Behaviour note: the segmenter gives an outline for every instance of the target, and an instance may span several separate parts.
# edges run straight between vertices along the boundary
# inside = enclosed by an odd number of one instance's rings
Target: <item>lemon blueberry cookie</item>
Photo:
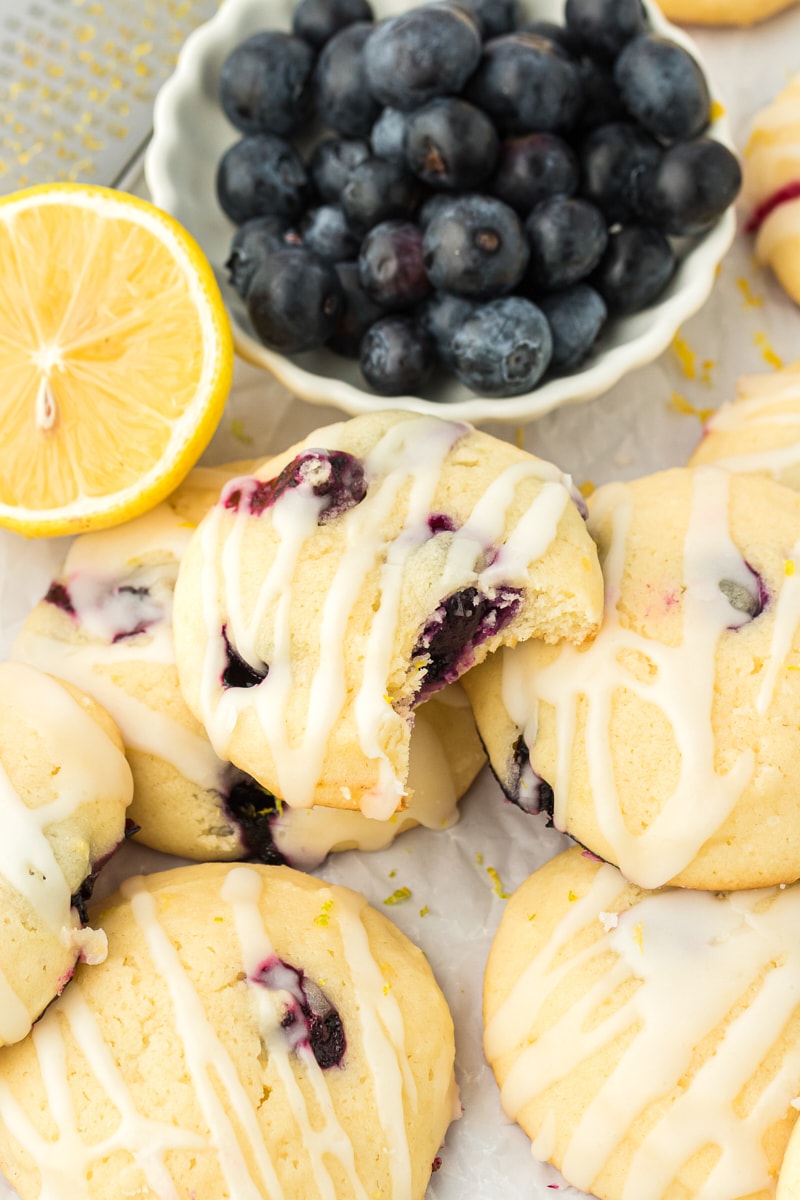
[[[490,953],[484,981],[485,1053],[499,1083],[504,1111],[532,1138],[534,1157],[555,1163],[570,1183],[604,1200],[771,1200],[788,1136],[796,1120],[800,1054],[800,1028],[797,1017],[800,959],[796,934],[800,911],[800,885],[723,894],[669,888],[646,892],[627,882],[617,869],[573,848],[548,862],[525,881],[508,902]]]
[[[715,464],[732,472],[764,475],[800,492],[800,361],[772,372],[746,375],[738,379],[734,401],[723,405],[706,423],[702,439],[691,456],[690,465]]]
[[[117,1200],[120,1196],[273,1198],[422,1200],[449,1122],[461,1113],[454,1078],[453,1023],[424,954],[357,893],[278,866],[205,864],[129,880],[101,912],[108,939],[108,958],[96,975],[80,968],[70,988],[27,1039],[4,1058],[0,1096],[0,1166],[23,1200],[46,1196],[85,1200]]]
[[[100,962],[105,954],[105,935],[86,926],[85,903],[98,870],[123,839],[133,783],[117,732],[110,718],[95,702],[72,687],[24,664],[4,663],[0,665],[0,901],[4,918],[0,925],[0,1046],[18,1041],[27,1035],[32,1023],[71,980],[77,961]]]
[[[492,765],[506,793],[528,810],[549,809],[555,824],[641,886],[656,887],[669,882],[700,889],[749,888],[792,881],[800,876],[800,836],[795,781],[800,735],[796,717],[800,696],[800,496],[771,480],[700,467],[673,469],[630,482],[605,485],[590,497],[589,529],[598,545],[605,581],[605,614],[598,636],[581,648],[532,641],[498,654],[464,679]]]
[[[754,119],[743,157],[743,181],[742,198],[749,211],[748,231],[755,234],[755,256],[760,263],[770,267],[789,296],[800,304],[800,141],[797,130],[800,125],[800,75],[798,75]]]
[[[12,648],[12,656],[68,679],[101,702],[119,726],[133,774],[135,792],[129,815],[139,828],[136,839],[155,849],[201,861],[249,858],[306,867],[318,864],[333,849],[356,847],[375,850],[389,844],[398,833],[419,823],[439,830],[457,819],[457,800],[466,792],[486,760],[466,698],[454,684],[419,709],[411,739],[409,778],[413,796],[402,816],[380,823],[353,811],[289,809],[240,770],[216,756],[203,728],[186,706],[179,689],[172,635],[172,598],[179,563],[194,526],[235,470],[233,466],[196,469],[171,499],[142,517],[116,528],[76,538],[56,579],[26,621]]]
[[[602,603],[602,583],[595,550],[566,481],[557,468],[465,424],[395,412],[379,412],[321,429],[250,475],[231,482],[194,535],[181,564],[175,595],[174,633],[181,686],[189,706],[205,726],[218,755],[237,764],[291,806],[323,805],[356,809],[383,820],[402,805],[407,784],[408,748],[414,708],[501,644],[532,636],[580,642],[597,627]]]

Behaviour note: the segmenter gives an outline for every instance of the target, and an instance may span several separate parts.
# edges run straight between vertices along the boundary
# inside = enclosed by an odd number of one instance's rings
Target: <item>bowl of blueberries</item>
[[[599,396],[627,372],[659,356],[683,322],[703,304],[736,228],[732,206],[742,180],[724,120],[693,44],[644,0],[273,0],[226,0],[215,17],[186,40],[174,74],[158,95],[145,169],[151,196],[195,236],[217,273],[231,315],[238,353],[270,371],[296,396],[356,415],[385,406],[480,421],[533,419],[565,403]]]

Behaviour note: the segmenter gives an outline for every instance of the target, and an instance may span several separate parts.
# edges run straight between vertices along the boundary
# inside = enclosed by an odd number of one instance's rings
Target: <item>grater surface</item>
[[[150,135],[155,93],[173,70],[181,44],[194,28],[212,16],[221,0],[0,0],[0,194],[50,180],[124,185]]]

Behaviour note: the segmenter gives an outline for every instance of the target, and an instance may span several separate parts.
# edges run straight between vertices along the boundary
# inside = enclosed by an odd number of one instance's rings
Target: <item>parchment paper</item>
[[[465,1114],[448,1132],[440,1170],[432,1177],[427,1200],[544,1200],[558,1189],[564,1196],[581,1197],[550,1167],[533,1162],[527,1137],[502,1115],[495,1083],[482,1055],[480,1002],[483,968],[507,895],[539,864],[566,846],[569,841],[507,803],[487,769],[462,802],[460,823],[442,834],[418,829],[401,837],[392,848],[369,856],[351,852],[332,857],[317,873],[360,890],[426,952],[450,1004],[457,1032],[457,1072]],[[724,263],[710,301],[680,332],[680,342],[653,364],[633,373],[600,399],[566,407],[519,430],[499,424],[485,426],[500,438],[521,439],[526,448],[557,463],[580,484],[632,478],[685,461],[700,435],[703,415],[731,396],[737,375],[769,369],[800,356],[800,312],[752,259],[750,240],[741,233]],[[800,68],[800,11],[798,7],[753,30],[692,30],[711,70],[715,91],[727,107],[737,147],[743,148],[750,119]],[[314,428],[340,418],[339,412],[295,401],[266,375],[239,361],[226,414],[203,461],[209,463],[278,452]],[[30,542],[0,531],[0,655],[4,655],[28,610],[42,595],[65,552],[64,541]],[[128,844],[100,879],[98,894],[110,892],[126,874],[170,867],[178,861]],[[409,887],[412,896],[405,903],[384,908],[384,902],[398,887]],[[0,1180],[0,1200],[15,1196]]]

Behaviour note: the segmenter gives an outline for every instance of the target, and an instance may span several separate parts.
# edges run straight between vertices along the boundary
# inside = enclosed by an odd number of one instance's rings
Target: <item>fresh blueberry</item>
[[[227,662],[221,677],[221,682],[224,689],[246,689],[259,686],[267,676],[269,672],[269,666],[262,663],[257,667],[247,662],[239,653],[228,637],[227,627],[223,625],[222,632]]]
[[[417,394],[428,378],[435,363],[435,347],[429,335],[409,316],[392,315],[380,319],[368,329],[362,340],[360,351],[360,368],[369,385],[379,394],[395,396]]]
[[[406,129],[405,146],[406,163],[413,173],[425,183],[437,189],[462,191],[475,189],[491,175],[498,155],[498,137],[492,122],[481,110],[458,97],[437,98],[408,115]]]
[[[502,142],[495,170],[487,186],[489,191],[521,214],[527,214],[541,201],[556,195],[569,196],[576,191],[579,179],[578,159],[570,145],[556,134],[541,132],[508,139]]]
[[[323,502],[318,508],[317,524],[322,525],[337,518],[363,500],[368,490],[362,461],[345,451],[311,450],[302,452],[289,462],[277,476],[268,480],[261,480],[255,477],[235,481],[224,490],[220,502],[224,508],[234,511],[245,511],[252,516],[259,516],[274,505],[287,493],[297,489],[303,489]]]
[[[646,171],[656,166],[664,151],[653,138],[632,122],[613,122],[594,129],[585,139],[581,151],[582,194],[601,209],[609,223],[625,222],[635,218],[638,210],[637,193],[639,177]]]
[[[335,205],[325,205],[308,211],[300,225],[300,231],[305,247],[324,260],[333,263],[355,259],[359,251],[359,240],[350,228],[341,208]]]
[[[582,58],[579,63],[579,68],[584,100],[578,123],[579,127],[584,130],[590,130],[607,123],[629,119],[629,115],[610,70],[604,65],[591,58]]]
[[[417,222],[424,229],[436,215],[449,209],[456,199],[451,194],[440,192],[434,192],[424,200],[417,213]]]
[[[252,218],[239,227],[233,239],[229,256],[225,264],[231,284],[241,298],[245,300],[253,275],[271,253],[288,245],[303,243],[300,235],[286,220],[273,216]]]
[[[370,147],[366,141],[358,139],[325,138],[316,145],[310,159],[308,168],[313,184],[323,201],[335,204],[339,202],[341,192],[353,169],[370,157]]]
[[[518,589],[507,587],[498,587],[491,598],[481,594],[475,587],[469,587],[455,593],[444,600],[426,626],[412,653],[412,659],[427,659],[419,697],[424,698],[456,679],[474,660],[474,651],[486,640],[502,631],[513,619],[520,607],[522,597]]]
[[[324,343],[336,327],[343,305],[343,297],[338,278],[333,267],[302,247],[291,247],[274,252],[252,278],[246,300],[249,317],[256,334],[265,345],[284,354],[293,354],[314,348]]]
[[[517,33],[494,39],[485,44],[481,60],[464,93],[466,98],[489,115],[503,134],[514,134],[568,129],[575,124],[583,105],[583,94],[578,66],[550,41],[532,34]]]
[[[366,87],[364,48],[373,30],[372,24],[360,22],[347,26],[326,43],[317,61],[313,78],[316,107],[328,126],[348,138],[359,138],[368,135],[379,113],[379,107]]]
[[[358,262],[361,283],[366,292],[376,303],[391,309],[410,308],[427,296],[432,288],[423,263],[423,233],[419,226],[410,222],[394,220],[378,224],[367,233],[361,245]]]
[[[380,22],[366,44],[364,54],[368,86],[375,99],[382,105],[409,111],[438,96],[459,93],[479,62],[481,54],[481,39],[474,21],[462,11],[442,5],[424,5]]]
[[[237,777],[224,799],[224,808],[237,827],[248,857],[252,861],[273,865],[282,865],[287,861],[273,841],[271,827],[278,814],[280,804],[273,794],[263,789],[251,777],[237,773]]]
[[[289,138],[311,117],[313,103],[311,80],[315,54],[306,42],[297,37],[278,31],[266,31],[252,35],[234,49],[224,62],[220,77],[220,99],[223,110],[233,125],[246,134],[270,133]]]
[[[217,174],[217,194],[221,208],[235,224],[240,225],[254,217],[265,215],[273,215],[290,221],[299,216],[307,207],[311,197],[311,187],[301,158],[289,143],[276,135],[261,134],[243,138],[228,149],[219,163]]]
[[[513,209],[492,197],[477,195],[457,196],[432,217],[425,228],[423,245],[425,266],[434,288],[476,298],[489,298],[510,292],[522,278],[528,263],[529,251],[522,224]]]
[[[544,292],[569,286],[588,276],[598,264],[606,248],[608,235],[605,219],[598,208],[585,199],[557,196],[540,203],[531,213],[524,224],[530,247],[528,281],[535,291]]]
[[[385,315],[386,311],[367,294],[361,283],[357,262],[342,262],[335,265],[344,298],[343,308],[336,326],[326,343],[327,347],[335,353],[348,358],[358,358],[361,340],[368,327]]]
[[[465,385],[477,393],[489,396],[512,396],[532,390],[548,367],[552,352],[552,337],[548,323],[542,311],[530,301],[521,297],[502,297],[480,306],[463,322],[453,338],[452,351],[456,374]]]
[[[376,158],[370,158],[353,168],[340,196],[340,202],[349,223],[356,230],[362,233],[383,221],[395,218],[407,218],[413,216],[419,202],[421,189],[418,181],[403,165]]]
[[[614,77],[625,105],[641,126],[653,135],[666,141],[685,140],[699,135],[709,124],[711,99],[704,75],[694,58],[681,46],[666,38],[650,35],[636,38],[627,45],[615,63]]]
[[[373,154],[388,161],[405,165],[405,151],[404,147],[406,126],[408,114],[390,107],[386,107],[381,112],[370,133],[370,142]]]
[[[518,0],[450,0],[474,19],[480,30],[483,39],[488,40],[511,32],[518,26],[519,9]]]
[[[592,281],[613,314],[629,314],[639,311],[654,302],[663,291],[675,271],[675,256],[668,240],[656,230],[650,227],[633,225],[610,232],[608,248]]]
[[[420,307],[417,318],[421,327],[429,333],[435,344],[439,360],[452,371],[453,364],[452,343],[455,334],[463,322],[475,309],[477,302],[442,291],[436,291]]]
[[[564,26],[551,21],[536,19],[522,23],[517,26],[517,32],[534,34],[551,42],[557,47],[571,57],[578,59],[582,52],[582,46],[580,40]]]
[[[607,307],[603,299],[595,289],[584,283],[578,283],[573,286],[543,297],[539,304],[549,323],[553,342],[551,366],[557,370],[568,370],[582,363],[590,352],[607,318]]]
[[[374,18],[373,12],[368,0],[300,0],[293,13],[292,30],[296,36],[303,39],[317,51],[338,32],[348,25],[358,22],[371,22]]]
[[[712,139],[704,137],[692,141],[678,143],[667,149],[657,165],[642,175],[638,185],[638,196],[641,210],[649,222],[668,235],[698,235],[711,227],[735,199],[741,187],[742,177],[739,162],[727,147]]]
[[[631,39],[647,32],[648,23],[641,0],[566,0],[564,16],[568,30],[576,36],[592,56],[600,60],[612,61]]]

